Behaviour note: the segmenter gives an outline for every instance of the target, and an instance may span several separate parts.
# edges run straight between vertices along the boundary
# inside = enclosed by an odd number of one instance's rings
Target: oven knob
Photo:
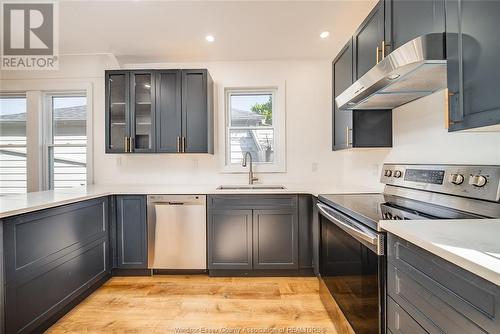
[[[396,220],[401,220],[401,217],[397,216],[394,216],[393,219]]]
[[[451,174],[449,179],[450,183],[457,185],[459,185],[463,183],[464,181],[464,176],[461,174]]]
[[[487,182],[487,178],[485,176],[481,175],[473,175],[475,176],[471,176],[469,180],[469,184],[477,187],[481,187],[485,186]]]
[[[390,212],[386,212],[385,214],[384,212],[384,219],[388,220],[392,219],[392,214]]]
[[[390,170],[385,170],[384,172],[384,176],[388,177],[392,176],[392,171]]]
[[[392,175],[396,178],[400,178],[402,176],[402,172],[400,170],[396,170],[395,172],[394,170],[394,175]]]

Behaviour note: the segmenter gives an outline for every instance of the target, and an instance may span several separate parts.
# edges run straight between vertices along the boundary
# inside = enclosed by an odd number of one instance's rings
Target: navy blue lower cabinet
[[[27,333],[43,331],[72,307],[110,277],[110,269],[108,243],[108,198],[100,198],[62,206],[21,215],[3,220],[3,230],[5,285],[5,333]]]
[[[116,240],[117,252],[117,268],[122,269],[147,269],[148,264],[147,249],[147,227],[146,196],[140,195],[121,195],[116,197],[116,227],[117,235]]]
[[[407,333],[410,328],[417,328],[413,333],[461,333],[465,334],[486,333],[496,334],[500,333],[500,287],[457,266],[427,251],[393,235],[389,234],[388,239],[388,265],[387,272],[388,312],[388,328],[393,333]],[[398,321],[393,319],[400,317]],[[392,300],[395,305],[391,305]]]
[[[0,256],[0,334],[3,334],[5,329],[4,326],[5,322],[4,317],[5,308],[4,303],[4,275],[3,256]],[[3,254],[3,225],[1,221],[0,222],[0,254]]]
[[[219,275],[244,274],[260,276],[288,273],[298,275],[300,270],[312,272],[310,225],[311,213],[305,211],[299,214],[299,195],[213,195],[208,197],[208,267],[211,275]],[[312,201],[304,197],[300,200],[305,204]],[[299,236],[299,226],[304,235],[302,240]],[[302,264],[299,268],[299,258],[303,260]]]

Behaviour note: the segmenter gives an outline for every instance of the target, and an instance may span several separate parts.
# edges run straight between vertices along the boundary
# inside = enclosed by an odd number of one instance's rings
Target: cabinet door
[[[131,89],[130,98],[131,122],[131,152],[155,152],[155,89],[154,72],[146,71],[132,71],[130,74]]]
[[[175,153],[180,153],[182,132],[181,101],[181,70],[165,70],[156,72],[157,89],[156,92],[156,152]]]
[[[147,268],[147,240],[146,227],[146,200],[144,196],[117,196],[117,236],[118,258],[117,262],[118,268]]]
[[[354,76],[356,80],[363,76],[367,72],[377,63],[377,47],[379,47],[384,39],[384,0],[380,0],[379,2],[358,29],[353,36],[354,50]]]
[[[183,152],[190,153],[211,153],[209,138],[209,132],[213,126],[211,119],[212,106],[209,106],[208,97],[208,71],[203,70],[182,70],[182,120]]]
[[[351,39],[340,52],[332,63],[332,86],[333,92],[332,125],[333,133],[332,144],[332,150],[338,150],[345,149],[350,147],[350,138],[352,127],[352,111],[340,111],[334,99],[339,95],[353,83],[353,44]]]
[[[209,269],[252,269],[252,210],[211,210],[208,221],[208,263]]]
[[[407,42],[417,37],[431,33],[444,33],[445,29],[445,4],[444,0],[386,0],[385,7],[385,28],[386,42],[391,43],[391,51],[396,49]]]
[[[105,77],[105,91],[106,109],[105,113],[106,121],[106,128],[105,149],[106,153],[125,153],[126,142],[130,134],[129,95],[129,71],[107,71]]]
[[[253,263],[255,269],[298,269],[298,234],[297,213],[293,210],[253,210]]]
[[[482,127],[500,123],[500,86],[497,81],[500,76],[500,68],[498,62],[500,51],[500,40],[497,35],[498,27],[498,19],[500,15],[500,1],[489,1],[485,0],[477,1],[446,0],[446,16],[447,68],[448,88],[450,93],[449,110],[449,130],[452,131]]]

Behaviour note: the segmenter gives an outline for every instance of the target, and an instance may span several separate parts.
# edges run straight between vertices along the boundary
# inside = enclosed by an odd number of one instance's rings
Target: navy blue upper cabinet
[[[381,56],[381,46],[384,39],[384,11],[385,5],[384,0],[381,0],[374,8],[355,33],[353,37],[353,50],[354,54],[353,63],[353,74],[356,80],[360,78],[374,66],[376,65]]]
[[[411,40],[420,36],[431,33],[445,32],[445,0],[385,0],[385,41],[391,47],[386,51],[386,55],[391,51],[396,49]]]
[[[480,1],[446,0],[446,33],[448,72],[447,72],[449,95],[449,131],[463,130],[500,124],[500,86],[498,82],[500,75],[499,57],[500,53],[500,40],[497,33],[500,14],[500,1],[490,1],[484,0]]]
[[[353,43],[351,39],[339,53],[332,63],[332,94],[333,98],[332,113],[332,127],[333,131],[332,140],[332,147],[333,151],[357,147],[392,147],[392,110],[363,110],[347,111],[339,110],[335,102],[336,97],[352,84],[353,80]]]
[[[213,81],[207,69],[185,70],[174,69],[172,70],[144,70],[106,71],[106,153],[214,153]]]
[[[106,107],[106,153],[110,153],[155,152],[155,95],[154,72],[150,71],[106,71],[106,89],[105,93]]]
[[[352,111],[340,111],[335,102],[335,98],[339,95],[353,83],[353,51],[352,38],[342,49],[332,63],[332,94],[333,98],[332,113],[332,128],[333,132],[332,141],[332,149],[335,150],[350,148],[352,124]]]

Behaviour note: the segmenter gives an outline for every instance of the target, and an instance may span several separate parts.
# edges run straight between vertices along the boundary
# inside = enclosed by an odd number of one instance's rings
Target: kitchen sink
[[[280,185],[222,185],[218,187],[215,189],[220,190],[277,190],[282,189],[280,190],[286,189],[284,186]]]

